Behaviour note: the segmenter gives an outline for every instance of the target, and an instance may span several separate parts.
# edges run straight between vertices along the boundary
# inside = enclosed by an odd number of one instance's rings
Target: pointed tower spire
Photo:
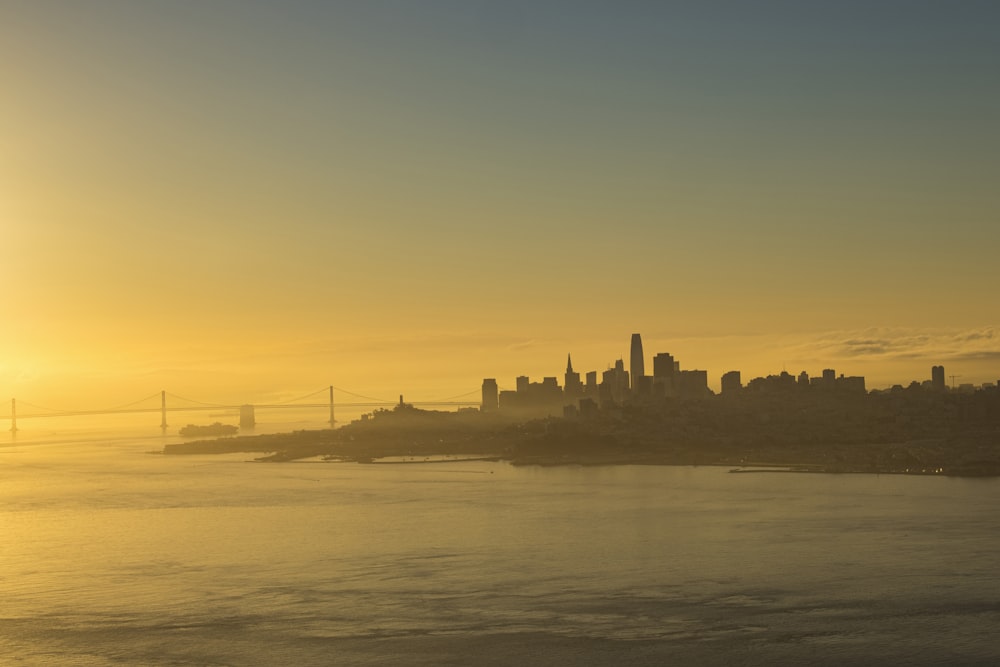
[[[569,353],[567,356],[567,369],[565,375],[564,393],[567,398],[574,399],[583,394],[583,387],[580,381],[580,374],[573,371],[571,356]]]

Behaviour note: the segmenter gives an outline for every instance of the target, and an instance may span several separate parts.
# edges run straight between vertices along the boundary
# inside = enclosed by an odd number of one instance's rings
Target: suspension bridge
[[[45,407],[11,398],[9,412],[6,418],[10,423],[10,432],[15,433],[19,430],[18,422],[26,419],[155,413],[160,413],[160,429],[168,429],[167,413],[172,413],[214,410],[239,411],[241,427],[254,427],[256,410],[307,409],[325,409],[329,411],[328,422],[332,428],[336,423],[335,408],[387,408],[404,403],[402,394],[398,402],[362,395],[332,386],[328,386],[308,394],[283,402],[230,404],[205,402],[176,395],[164,390],[127,404],[99,409],[84,409],[68,410]],[[466,393],[434,401],[416,401],[407,403],[415,407],[438,408],[456,408],[478,406],[480,402],[475,396],[481,391],[477,389]],[[352,399],[345,402],[334,402],[335,389],[338,394],[345,394]],[[322,395],[327,395],[327,400],[321,403],[315,400]],[[159,405],[150,405],[156,398],[160,398]],[[28,407],[28,412],[18,409]]]

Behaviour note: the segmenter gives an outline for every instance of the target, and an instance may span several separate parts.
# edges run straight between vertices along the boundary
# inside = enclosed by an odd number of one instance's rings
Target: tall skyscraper
[[[635,390],[642,382],[641,378],[645,377],[644,368],[644,358],[641,337],[639,333],[633,333],[631,338],[630,361],[630,366],[631,386]]]
[[[629,374],[624,367],[624,362],[621,358],[615,361],[614,368],[610,368],[602,373],[602,381],[599,390],[602,404],[610,403],[617,404],[621,404],[626,397],[629,391]]]
[[[944,391],[946,386],[945,381],[945,371],[943,366],[938,365],[936,366],[932,366],[932,375],[931,382],[933,390]]]
[[[675,361],[672,355],[668,353],[659,353],[654,356],[653,363],[654,376],[659,378],[670,377],[674,375],[675,371]]]
[[[724,395],[730,395],[739,393],[742,388],[741,377],[740,371],[736,370],[734,371],[730,371],[722,375],[721,380],[721,393]]]
[[[481,411],[485,412],[498,410],[499,402],[498,386],[495,378],[485,378],[482,384],[482,396]]]

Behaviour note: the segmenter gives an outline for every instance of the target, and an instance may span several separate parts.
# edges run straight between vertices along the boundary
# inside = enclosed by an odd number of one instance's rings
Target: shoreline
[[[515,466],[616,465],[726,466],[735,474],[757,473],[898,474],[961,477],[1000,477],[1000,429],[964,428],[945,433],[923,433],[895,438],[882,438],[853,429],[843,434],[811,429],[800,436],[781,429],[768,433],[759,430],[688,428],[654,412],[638,412],[629,419],[591,420],[548,418],[517,422],[482,413],[447,413],[416,410],[408,406],[392,411],[377,412],[372,418],[351,423],[339,428],[195,440],[164,445],[164,455],[254,453],[258,462],[286,462],[309,459],[389,465],[456,460],[503,460]]]
[[[840,464],[830,465],[819,463],[740,463],[729,461],[676,460],[669,457],[643,456],[634,457],[618,455],[564,456],[548,456],[544,455],[518,456],[490,453],[471,455],[441,451],[400,454],[372,455],[327,454],[297,455],[286,451],[226,446],[234,439],[224,438],[222,443],[210,440],[183,445],[204,445],[204,447],[184,447],[184,451],[150,452],[168,455],[209,455],[233,453],[259,453],[263,455],[246,462],[255,463],[342,463],[380,466],[480,462],[504,462],[516,467],[536,466],[543,467],[575,466],[582,467],[622,466],[626,465],[729,468],[728,474],[828,474],[900,475],[973,478],[1000,478],[1000,470],[950,470],[946,468],[920,469],[871,469]]]

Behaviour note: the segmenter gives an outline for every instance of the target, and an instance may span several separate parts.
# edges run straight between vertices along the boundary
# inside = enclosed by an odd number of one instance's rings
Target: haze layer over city
[[[567,351],[579,367],[600,370],[627,353],[627,333],[642,330],[646,343],[704,369],[715,392],[723,372],[740,368],[744,378],[827,368],[866,377],[869,390],[926,379],[931,365],[942,364],[963,383],[995,382],[1000,375],[996,251],[1000,244],[997,157],[1000,153],[997,10],[993,3],[704,3],[448,2],[280,3],[219,1],[210,3],[10,2],[0,4],[0,65],[6,101],[0,109],[0,227],[3,233],[4,326],[0,329],[0,395],[76,410],[127,401],[163,389],[222,403],[283,398],[332,384],[365,394],[428,400],[477,390],[481,379],[560,374]]]

